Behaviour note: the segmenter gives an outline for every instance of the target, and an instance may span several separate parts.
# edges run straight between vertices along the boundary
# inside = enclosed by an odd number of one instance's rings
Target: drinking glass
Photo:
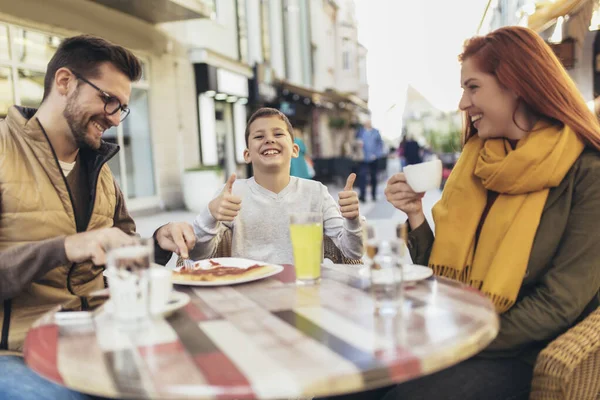
[[[150,268],[153,257],[154,244],[152,239],[133,238],[133,240],[125,245],[112,247],[107,253],[107,270],[109,282],[110,299],[115,319],[122,325],[136,326],[148,319],[150,313],[149,306],[149,292]]]
[[[371,249],[374,253],[370,267],[370,288],[374,303],[375,314],[394,314],[398,313],[402,305],[402,265],[398,256],[398,251],[399,241],[380,241],[372,240],[370,243]]]
[[[296,277],[296,283],[301,284],[314,284],[319,281],[321,274],[321,264],[323,257],[323,238],[322,213],[308,213],[297,213],[290,216],[290,236],[293,249]]]

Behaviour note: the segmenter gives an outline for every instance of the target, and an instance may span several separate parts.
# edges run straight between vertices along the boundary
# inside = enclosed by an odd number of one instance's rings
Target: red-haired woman
[[[429,265],[437,275],[459,280],[479,289],[493,301],[500,318],[500,333],[484,352],[456,366],[421,379],[400,385],[387,394],[385,399],[527,399],[535,360],[540,350],[598,306],[600,283],[600,126],[553,52],[534,31],[520,27],[504,27],[486,35],[468,40],[460,57],[463,93],[459,106],[466,116],[463,152],[446,185],[441,199],[434,207],[435,237],[422,212],[421,194],[413,192],[400,172],[389,179],[386,190],[387,200],[407,214],[411,230],[408,243],[414,263]]]

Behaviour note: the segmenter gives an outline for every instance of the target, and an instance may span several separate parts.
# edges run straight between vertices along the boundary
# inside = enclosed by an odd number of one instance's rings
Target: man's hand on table
[[[78,263],[90,260],[96,265],[104,265],[106,262],[106,252],[112,247],[125,245],[135,243],[135,238],[126,234],[122,230],[113,227],[101,229],[80,233],[66,237],[64,246],[66,255],[69,261]]]

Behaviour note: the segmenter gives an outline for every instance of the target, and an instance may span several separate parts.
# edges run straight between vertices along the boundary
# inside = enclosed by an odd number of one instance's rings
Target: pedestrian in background
[[[406,136],[403,136],[403,137],[399,145],[397,150],[400,162],[400,171],[403,171],[404,167],[406,166],[405,149],[406,140]]]
[[[379,164],[379,158],[385,155],[383,141],[379,131],[371,126],[371,120],[367,120],[357,133],[356,139],[362,143],[363,160],[360,164],[358,174],[358,180],[360,193],[359,198],[361,202],[366,202],[367,178],[370,178],[372,197],[373,201],[376,201],[377,193],[377,176]]]
[[[404,154],[406,165],[411,165],[421,163],[423,162],[422,153],[422,149],[418,142],[414,138],[412,135],[408,135],[404,144]]]
[[[306,144],[304,142],[301,137],[303,133],[298,129],[294,129],[294,143],[298,146],[299,152],[297,157],[291,159],[290,175],[293,176],[305,179],[312,179],[314,176],[314,169],[309,164],[307,160],[308,157]]]

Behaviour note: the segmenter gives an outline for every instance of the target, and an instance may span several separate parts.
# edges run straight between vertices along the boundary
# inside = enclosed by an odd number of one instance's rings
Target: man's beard
[[[85,113],[80,108],[78,104],[79,86],[74,93],[68,98],[66,106],[63,112],[63,115],[71,131],[78,148],[83,149],[87,148],[95,150],[99,148],[101,143],[100,139],[97,139],[88,135],[88,126],[89,120],[85,118]]]

